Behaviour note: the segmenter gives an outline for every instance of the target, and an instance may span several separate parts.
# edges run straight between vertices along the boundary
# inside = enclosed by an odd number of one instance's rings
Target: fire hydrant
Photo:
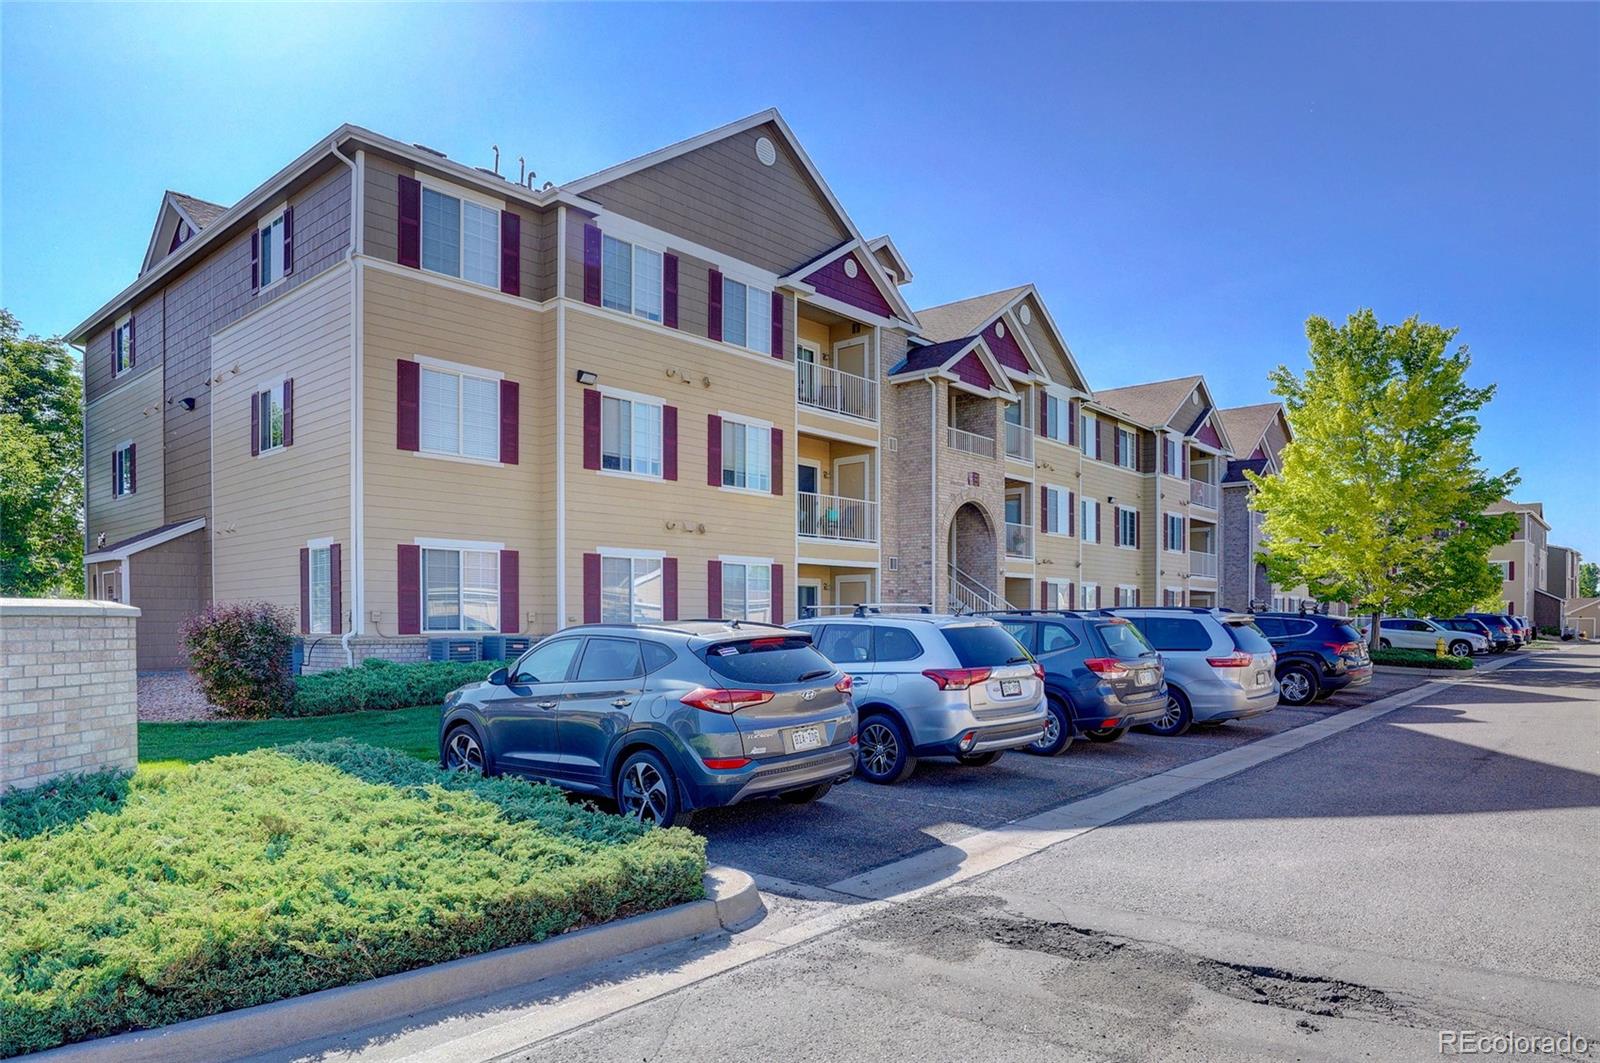
[[[1448,656],[1446,642],[1443,637],[1436,638],[1436,657],[1440,658],[1444,658]]]

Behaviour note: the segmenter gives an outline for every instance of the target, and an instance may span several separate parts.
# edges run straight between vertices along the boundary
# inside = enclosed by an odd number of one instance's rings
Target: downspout
[[[1156,562],[1155,567],[1155,583],[1150,605],[1164,604],[1164,566],[1167,549],[1163,510],[1164,470],[1168,432],[1164,430],[1155,434],[1158,452],[1155,461],[1155,521],[1153,532]]]
[[[352,594],[351,622],[340,637],[346,667],[354,666],[354,654],[349,641],[362,630],[364,614],[364,549],[362,493],[362,338],[361,273],[358,258],[361,253],[364,224],[361,202],[363,153],[358,151],[356,162],[345,156],[335,143],[330,152],[349,168],[351,173],[350,246],[347,258],[351,265],[350,287],[351,377],[351,511],[350,515]]]
[[[559,630],[567,625],[567,573],[565,491],[566,455],[565,360],[566,319],[566,230],[567,208],[558,206],[557,223],[556,355],[555,360],[556,381],[555,394],[556,467],[555,502],[555,564],[556,616],[553,631]]]
[[[943,612],[939,605],[940,599],[937,593],[937,569],[938,546],[940,537],[937,515],[938,478],[938,389],[936,380],[929,376],[930,395],[930,505],[930,607],[937,611]]]
[[[87,444],[87,369],[87,342],[81,348],[69,344],[79,355],[82,378],[82,410],[80,418],[80,448],[82,479],[83,556],[87,557],[91,552],[88,521],[89,475]],[[89,564],[86,560],[81,563],[85,600],[92,600],[92,589],[89,578]]]

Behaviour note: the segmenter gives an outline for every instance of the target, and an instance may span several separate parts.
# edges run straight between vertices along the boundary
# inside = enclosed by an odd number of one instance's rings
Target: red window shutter
[[[301,548],[299,552],[300,584],[300,632],[309,634],[310,628],[311,597],[310,592],[310,548]]]
[[[1508,561],[1507,580],[1515,580],[1515,562],[1514,561]]]
[[[679,328],[678,306],[679,288],[678,270],[679,266],[678,256],[669,253],[663,255],[663,322],[668,328]]]
[[[342,634],[343,607],[342,602],[342,559],[341,544],[333,543],[329,546],[330,558],[330,629],[332,634]]]
[[[1182,445],[1181,454],[1182,478],[1188,480],[1190,475],[1189,464],[1189,455],[1187,445]]]
[[[502,211],[500,215],[500,287],[502,292],[515,296],[520,296],[520,216],[510,211]]]
[[[771,299],[771,353],[774,358],[784,359],[787,353],[784,348],[785,329],[784,324],[785,300],[781,293],[773,292]]]
[[[132,368],[136,365],[137,355],[136,328],[137,316],[130,314],[128,326],[127,354],[128,368]]]
[[[129,443],[126,460],[127,466],[127,493],[137,493],[137,476],[136,443]]]
[[[1068,400],[1068,442],[1074,446],[1079,442],[1079,404],[1077,400]]]
[[[1047,487],[1041,486],[1039,496],[1039,528],[1041,532],[1047,533],[1051,531],[1050,522],[1049,491]]]
[[[1069,583],[1068,588],[1068,609],[1076,609],[1076,585]]]
[[[1047,609],[1054,607],[1049,598],[1049,586],[1047,581],[1040,580],[1039,585],[1038,597],[1039,604],[1038,608]]]
[[[602,396],[598,390],[591,388],[584,392],[583,441],[583,465],[585,469],[597,470],[601,468],[601,440]]]
[[[398,617],[397,630],[399,634],[420,634],[421,614],[420,566],[420,547],[413,544],[398,544],[397,549],[397,592],[398,596],[397,613]]]
[[[773,563],[771,567],[770,575],[771,583],[771,622],[775,624],[782,624],[784,620],[785,594],[784,564]]]
[[[708,272],[708,308],[707,331],[708,338],[719,341],[723,338],[722,322],[723,300],[723,276],[717,269],[711,268]]]
[[[708,458],[707,470],[708,484],[712,486],[720,486],[722,482],[722,455],[721,451],[722,433],[722,420],[719,415],[712,414],[707,417],[707,436]]]
[[[663,562],[663,619],[669,622],[677,620],[679,611],[678,594],[678,559],[674,557],[664,557]]]
[[[1170,474],[1171,470],[1170,466],[1167,440],[1165,436],[1158,436],[1156,440],[1160,453],[1160,469],[1163,474]]]
[[[665,405],[663,409],[662,422],[663,444],[663,479],[675,482],[678,478],[678,411],[675,406]]]
[[[397,431],[397,449],[415,451],[420,449],[420,364],[410,359],[398,359],[396,365],[397,392],[396,397]]]
[[[283,217],[283,267],[282,272],[286,275],[292,273],[294,266],[294,207],[286,206]]]
[[[1105,541],[1103,533],[1103,526],[1106,507],[1102,506],[1097,503],[1096,510],[1096,542],[1102,543]]]
[[[514,465],[519,463],[519,438],[520,386],[516,381],[501,380],[499,391],[499,408],[500,428],[499,455],[501,463]]]
[[[397,261],[400,265],[415,268],[420,267],[421,229],[421,184],[414,178],[403,174],[398,176]]]
[[[122,452],[120,448],[112,452],[112,491],[113,497],[119,497],[122,493],[121,487],[122,481],[121,471],[122,465]]]
[[[1123,435],[1121,431],[1113,430],[1113,440],[1114,462],[1119,465],[1121,464],[1123,447]]]
[[[1099,449],[1098,453],[1102,461],[1104,458],[1105,451],[1112,448],[1108,445],[1108,433],[1112,431],[1111,423],[1103,420],[1098,422]]]
[[[259,426],[260,410],[259,393],[252,393],[250,397],[251,408],[250,421],[250,447],[252,456],[259,455]]]
[[[1068,525],[1067,534],[1074,537],[1077,533],[1076,525],[1078,508],[1076,496],[1074,492],[1069,491],[1067,496],[1068,514]]]
[[[770,451],[772,494],[781,496],[783,492],[783,482],[784,455],[783,440],[784,434],[782,429],[774,427],[771,431],[771,442]]]
[[[585,553],[583,557],[583,623],[599,623],[601,618],[601,555],[597,553]]]
[[[499,556],[500,600],[500,630],[504,633],[515,633],[521,631],[520,610],[519,552],[515,550],[501,550]]]
[[[708,617],[715,618],[720,618],[723,609],[722,596],[722,581],[721,562],[717,560],[710,560],[707,564],[707,609]]]
[[[602,264],[602,235],[599,227],[586,223],[583,229],[583,298],[586,303],[597,306],[601,304]]]
[[[283,442],[285,446],[292,445],[294,441],[294,387],[292,378],[284,380],[283,415]]]
[[[254,230],[251,235],[250,248],[251,268],[251,287],[253,291],[258,290],[260,285],[260,235],[259,230]]]
[[[1133,511],[1133,546],[1137,549],[1141,544],[1141,525],[1140,516],[1137,510]]]
[[[1141,588],[1135,587],[1133,590],[1133,596],[1132,605],[1136,607],[1141,606]]]
[[[1162,546],[1164,550],[1170,549],[1170,524],[1168,520],[1163,517],[1162,526]]]

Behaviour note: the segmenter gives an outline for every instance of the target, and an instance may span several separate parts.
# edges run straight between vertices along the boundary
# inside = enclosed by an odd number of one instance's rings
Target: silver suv
[[[914,769],[920,756],[950,756],[967,765],[992,764],[1004,751],[1028,746],[1045,732],[1047,712],[1042,668],[1005,629],[993,619],[914,612],[891,613],[889,607],[860,606],[849,616],[811,618],[790,626],[812,633],[818,651],[851,676],[853,696],[859,713],[858,773],[871,783],[890,784],[904,780]]]
[[[1168,712],[1145,728],[1154,733],[1169,736],[1181,735],[1196,723],[1216,723],[1258,715],[1277,707],[1280,689],[1275,677],[1276,653],[1251,616],[1213,608],[1191,607],[1121,607],[1102,611],[1131,620],[1162,657],[1169,694]]]

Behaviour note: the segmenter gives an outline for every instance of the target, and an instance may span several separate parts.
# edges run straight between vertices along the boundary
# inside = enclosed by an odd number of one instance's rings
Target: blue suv
[[[1345,618],[1315,614],[1289,613],[1256,613],[1253,620],[1277,653],[1276,676],[1280,685],[1280,698],[1286,704],[1299,706],[1323,699],[1344,688],[1364,685],[1372,682],[1373,668],[1365,642],[1359,632]]]

